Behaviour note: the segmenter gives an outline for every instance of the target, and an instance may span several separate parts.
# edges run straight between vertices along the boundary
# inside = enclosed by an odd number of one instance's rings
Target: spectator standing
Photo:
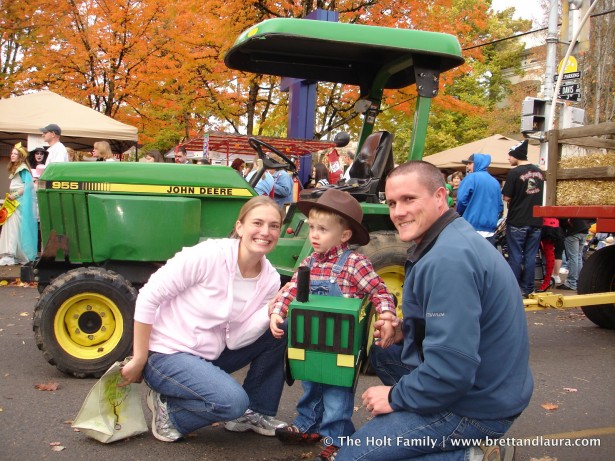
[[[559,224],[558,218],[548,218],[544,217],[541,233],[541,240],[540,244],[545,261],[545,269],[542,283],[537,292],[544,292],[555,285],[556,280],[553,275],[555,266],[555,262],[559,257],[560,261],[564,245],[563,236]]]
[[[188,159],[187,155],[187,151],[185,147],[184,146],[180,146],[175,156],[175,159],[176,163],[183,164],[192,164],[192,161]]]
[[[589,220],[573,218],[571,219],[562,219],[561,223],[565,233],[564,244],[566,255],[568,262],[568,274],[564,283],[555,287],[562,290],[576,291],[578,279],[582,266],[582,258],[583,250],[588,234],[589,229],[591,224]]]
[[[542,218],[533,216],[533,207],[542,205],[544,184],[544,172],[527,160],[528,140],[524,141],[509,150],[509,162],[514,168],[508,172],[502,192],[504,201],[508,202],[508,212],[506,220],[506,240],[509,254],[508,261],[519,284],[522,294],[526,297],[534,291],[535,261],[539,247],[541,235]]]
[[[254,190],[260,195],[264,195],[273,198],[274,196],[274,180],[271,174],[267,170],[266,169],[258,182],[254,187]],[[254,167],[246,177],[246,181],[250,182],[251,178],[259,171],[262,169],[262,159],[256,159],[254,165]]]
[[[499,219],[503,211],[503,204],[500,186],[499,182],[488,173],[487,169],[491,161],[491,155],[478,153],[470,155],[468,159],[463,161],[466,166],[466,177],[458,186],[456,208],[458,213],[471,224],[474,229],[491,243],[495,245],[495,233]]]
[[[159,150],[151,150],[144,155],[143,159],[145,162],[152,163],[164,163],[164,158],[162,154]]]
[[[0,266],[22,264],[32,261],[36,257],[38,246],[36,210],[32,173],[27,162],[28,152],[19,142],[12,149],[7,170],[10,182],[8,198],[15,201],[19,204],[13,212],[5,221],[0,236]]]
[[[112,162],[116,161],[113,155],[110,145],[107,141],[98,141],[93,144],[92,156],[98,161],[103,161]]]
[[[501,255],[447,204],[443,177],[436,167],[424,161],[410,161],[396,168],[387,176],[385,192],[391,218],[402,241],[410,243],[403,287],[403,324],[396,328],[395,343],[388,348],[372,346],[369,360],[385,385],[370,387],[362,394],[362,404],[374,417],[357,431],[339,452],[338,460],[465,459],[482,459],[481,449],[476,447],[456,449],[449,441],[468,442],[502,437],[529,403],[534,385],[529,365],[529,344],[526,317],[515,277]],[[514,447],[493,445],[485,448],[485,459],[513,459]],[[435,444],[403,444],[408,440],[434,440]],[[378,339],[383,322],[376,321],[374,336]],[[372,440],[392,440],[377,446]]]
[[[458,190],[460,184],[464,177],[462,172],[458,171],[455,171],[451,176],[452,194],[451,196],[455,205],[456,207]]]
[[[48,153],[44,147],[37,147],[29,152],[28,158],[27,160],[30,167],[33,172],[40,164],[44,166]]]
[[[330,184],[329,179],[329,172],[325,164],[319,162],[314,165],[313,170],[313,180],[315,184],[315,187],[325,186]]]
[[[231,164],[230,167],[237,171],[240,176],[244,177],[244,174],[245,162],[243,159],[239,158],[235,158]]]
[[[293,182],[292,177],[288,172],[283,169],[269,169],[270,173],[274,181],[274,201],[282,207],[293,202]],[[269,157],[277,163],[284,163],[284,160],[275,154],[269,154]]]
[[[49,144],[49,148],[47,149],[48,155],[45,164],[46,166],[55,162],[68,162],[69,160],[68,152],[64,144],[60,141],[61,135],[61,128],[56,124],[50,124],[45,127],[39,129],[42,133],[43,140]]]

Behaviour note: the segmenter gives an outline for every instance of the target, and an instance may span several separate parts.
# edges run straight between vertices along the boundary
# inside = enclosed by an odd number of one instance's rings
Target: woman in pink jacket
[[[133,359],[121,369],[125,385],[144,379],[149,388],[147,403],[152,412],[152,433],[159,440],[171,443],[198,429],[224,420],[226,429],[233,431],[253,431],[263,435],[275,436],[275,429],[287,425],[273,418],[276,414],[284,383],[283,365],[286,341],[274,339],[269,330],[269,304],[280,287],[280,277],[265,256],[277,245],[284,212],[269,197],[259,196],[251,199],[241,209],[235,227],[234,238],[208,240],[179,252],[154,274],[139,292],[135,310]],[[249,364],[250,368],[242,387],[230,374]]]

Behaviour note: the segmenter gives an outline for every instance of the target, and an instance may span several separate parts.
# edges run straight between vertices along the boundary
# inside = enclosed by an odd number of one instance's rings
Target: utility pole
[[[549,127],[551,122],[550,117],[554,86],[554,80],[557,58],[558,32],[558,0],[550,0],[549,12],[548,31],[546,41],[547,54],[546,55],[544,84],[543,87],[543,96],[546,100],[545,109],[545,127]],[[541,143],[540,148],[539,165],[546,170],[547,164],[547,157],[548,145],[545,137],[542,132],[540,138]]]

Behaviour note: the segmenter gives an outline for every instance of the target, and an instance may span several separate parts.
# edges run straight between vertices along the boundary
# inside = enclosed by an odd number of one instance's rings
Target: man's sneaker
[[[276,429],[285,427],[287,424],[281,421],[275,419],[271,416],[263,415],[248,409],[243,416],[234,420],[225,422],[225,429],[230,431],[241,432],[252,431],[265,436],[275,436]]]
[[[317,433],[311,433],[303,432],[295,425],[294,424],[281,428],[275,429],[275,434],[276,438],[282,442],[288,444],[294,444],[298,445],[303,444],[310,444],[319,442],[321,439],[321,435]]]
[[[552,276],[553,283],[555,284],[559,284],[563,283],[561,282],[561,278],[558,274],[557,276]]]
[[[182,437],[182,434],[175,428],[170,420],[168,415],[166,402],[162,402],[159,393],[151,389],[147,393],[147,404],[152,413],[152,432],[155,438],[161,441],[168,442],[174,442]]]
[[[329,445],[329,446],[324,447],[324,449],[320,452],[318,456],[312,459],[312,461],[335,461],[339,448],[333,445]]]

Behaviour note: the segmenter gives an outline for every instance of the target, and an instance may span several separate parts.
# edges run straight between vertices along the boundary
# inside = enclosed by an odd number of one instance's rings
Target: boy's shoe
[[[152,432],[155,438],[164,442],[174,442],[182,437],[182,435],[173,425],[169,418],[167,408],[166,402],[162,402],[159,393],[151,389],[147,393],[147,404],[152,413]]]
[[[483,461],[514,461],[515,451],[513,446],[494,446],[486,447],[482,446],[479,448],[484,451]]]
[[[301,444],[310,444],[319,442],[321,439],[321,435],[317,433],[311,433],[303,432],[295,425],[293,424],[288,426],[281,428],[275,430],[275,436],[283,443],[300,445]]]
[[[323,448],[319,455],[312,459],[312,461],[335,461],[339,448],[333,445],[330,445]]]
[[[225,429],[230,431],[241,432],[252,431],[265,436],[276,436],[276,430],[287,426],[287,424],[281,421],[275,419],[271,416],[263,415],[248,409],[243,416],[234,420],[225,422]]]

